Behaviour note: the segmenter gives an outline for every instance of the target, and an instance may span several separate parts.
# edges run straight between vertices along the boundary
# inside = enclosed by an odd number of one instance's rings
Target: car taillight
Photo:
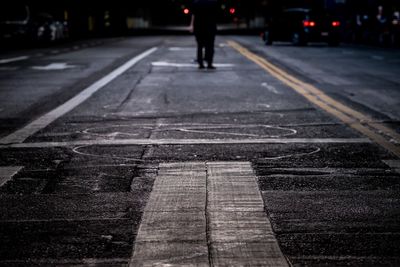
[[[304,22],[303,20],[303,26],[306,27],[313,27],[317,24],[313,21],[309,21],[305,20]]]
[[[340,26],[340,22],[338,21],[333,21],[332,24],[333,27],[339,27]]]

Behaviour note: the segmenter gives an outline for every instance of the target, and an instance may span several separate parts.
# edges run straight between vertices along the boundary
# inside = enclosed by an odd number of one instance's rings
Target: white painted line
[[[107,139],[85,140],[65,142],[48,142],[26,143],[21,143],[17,142],[8,144],[3,141],[0,145],[0,149],[11,148],[48,148],[57,147],[80,146],[101,146],[124,145],[195,145],[231,144],[348,144],[371,143],[370,139],[364,138],[351,138],[347,139],[335,138],[289,138],[266,138],[262,139],[115,139],[111,140]]]
[[[9,180],[11,180],[13,176],[17,174],[23,167],[21,166],[8,166],[6,167],[0,167],[0,187],[1,187],[6,184]]]
[[[174,51],[176,52],[181,51],[194,50],[197,48],[193,47],[171,47],[170,46],[169,51]]]
[[[66,63],[51,63],[51,64],[44,66],[32,66],[31,68],[35,70],[42,70],[46,71],[57,70],[62,70],[74,68],[79,67],[75,65],[69,65]]]
[[[198,68],[198,66],[197,64],[183,63],[177,63],[165,62],[162,61],[158,62],[152,62],[152,65],[156,67],[169,67],[186,68]],[[226,68],[233,67],[236,65],[232,64],[214,64],[215,67]]]
[[[18,61],[21,61],[29,59],[29,57],[27,56],[22,56],[18,57],[5,59],[0,59],[0,64],[5,64]]]
[[[266,88],[271,92],[275,94],[281,94],[275,87],[265,82],[266,83],[262,83],[261,86]]]
[[[264,266],[285,267],[289,266],[280,249],[267,216],[264,211],[264,203],[257,184],[255,175],[249,162],[181,162],[175,163],[161,164],[150,198],[146,206],[135,242],[134,252],[130,261],[130,266]]]
[[[156,51],[158,49],[154,47],[133,58],[118,68],[99,80],[88,87],[71,99],[58,107],[32,122],[27,125],[23,128],[1,139],[0,140],[0,144],[21,143],[25,141],[28,137],[34,134],[40,130],[44,128],[57,119],[69,112],[88,99],[96,92],[102,88],[116,78],[143,59]]]

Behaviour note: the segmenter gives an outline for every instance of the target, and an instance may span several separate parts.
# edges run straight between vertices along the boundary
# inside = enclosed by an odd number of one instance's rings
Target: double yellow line
[[[370,117],[355,110],[335,100],[324,93],[319,89],[312,85],[302,81],[291,75],[285,71],[272,64],[265,59],[251,52],[247,49],[236,42],[232,41],[228,41],[229,45],[250,60],[254,62],[273,76],[296,91],[308,100],[322,109],[336,117],[352,128],[358,131],[370,139],[388,150],[398,157],[400,157],[400,146],[396,145],[400,143],[400,135],[394,130],[383,125],[382,123],[376,122]]]

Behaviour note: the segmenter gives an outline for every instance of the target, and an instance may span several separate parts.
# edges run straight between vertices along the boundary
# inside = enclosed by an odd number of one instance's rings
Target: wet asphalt
[[[258,37],[221,36],[217,38],[215,64],[222,64],[214,71],[197,69],[193,62],[195,51],[194,38],[185,36],[123,38],[62,49],[54,48],[2,53],[0,59],[28,55],[28,59],[0,65],[0,137],[4,137],[61,104],[129,59],[152,47],[158,47],[157,51],[144,59],[108,84],[79,106],[27,139],[24,143],[36,143],[38,147],[11,148],[6,146],[0,147],[0,166],[23,166],[21,170],[0,188],[0,266],[52,265],[125,266],[129,262],[143,211],[158,173],[158,163],[193,161],[251,161],[265,204],[265,209],[283,253],[293,266],[400,266],[400,173],[388,161],[400,161],[392,154],[373,142],[354,143],[350,140],[366,137],[314,105],[227,45],[227,40],[235,40],[295,76],[318,87],[331,97],[399,132],[400,120],[400,55],[397,50],[350,46],[329,47],[322,44],[312,44],[307,47],[294,47],[282,42],[266,48]],[[113,140],[219,140],[220,144],[138,144],[112,145]],[[264,139],[266,138],[342,139],[347,141],[336,143],[321,142],[241,144],[240,140]],[[65,66],[60,69],[39,70],[32,67],[54,65]],[[39,147],[45,142],[66,143],[62,146]],[[78,141],[92,141],[90,145],[73,145]],[[237,144],[225,144],[223,140],[237,140]]]

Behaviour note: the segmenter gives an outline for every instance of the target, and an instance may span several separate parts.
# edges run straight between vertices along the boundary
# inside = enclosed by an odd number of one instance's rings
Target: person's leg
[[[216,35],[209,35],[207,38],[205,46],[205,58],[208,64],[207,68],[214,69],[215,67],[213,65],[214,50],[215,36]]]
[[[199,68],[204,68],[203,57],[203,52],[204,42],[202,36],[198,35],[196,35],[197,47],[197,61],[199,65]]]

